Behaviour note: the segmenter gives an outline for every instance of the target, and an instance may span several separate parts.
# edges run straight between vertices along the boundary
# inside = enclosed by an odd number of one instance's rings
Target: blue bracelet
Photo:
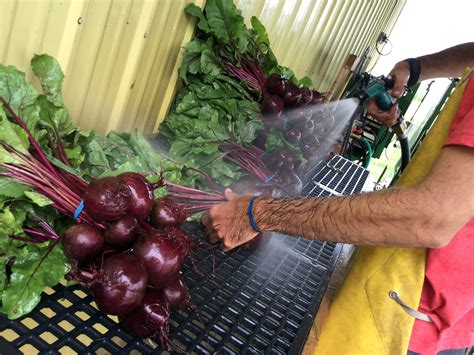
[[[271,176],[267,178],[264,182],[264,183],[268,183],[271,182],[271,181],[274,177],[276,175],[271,175]]]
[[[85,201],[81,200],[74,213],[73,218],[77,221],[78,218],[82,211],[84,207],[84,202]]]
[[[256,232],[260,233],[262,232],[257,226],[254,220],[252,210],[253,210],[253,206],[255,201],[258,196],[255,196],[250,200],[248,208],[248,214],[250,223],[252,227]]]

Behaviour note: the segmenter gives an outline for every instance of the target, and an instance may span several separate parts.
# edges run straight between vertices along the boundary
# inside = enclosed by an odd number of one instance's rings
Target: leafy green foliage
[[[243,145],[251,145],[263,127],[260,117],[260,106],[259,101],[263,99],[263,95],[249,89],[246,84],[236,79],[227,72],[226,63],[232,63],[237,69],[240,65],[237,59],[244,57],[258,65],[266,76],[276,72],[298,85],[310,85],[310,79],[306,77],[299,81],[291,69],[279,65],[277,60],[270,48],[270,40],[265,27],[255,16],[250,19],[251,28],[247,28],[240,12],[231,0],[208,0],[203,11],[198,6],[191,4],[186,7],[186,12],[197,18],[197,31],[195,37],[185,47],[182,63],[179,69],[179,75],[185,85],[176,98],[174,104],[168,117],[160,127],[160,132],[167,137],[171,144],[171,153],[177,161],[191,161],[195,163],[195,167],[205,171],[218,183],[228,185],[242,176],[242,172],[239,167],[223,159],[219,149],[219,142],[223,140],[232,140]],[[270,140],[269,147],[277,151],[277,147],[289,146],[284,137],[276,132]],[[302,155],[298,147],[290,145],[297,155]]]
[[[42,55],[35,55],[31,62],[32,70],[41,83],[43,92],[46,96],[47,100],[57,106],[63,106],[62,96],[61,92],[64,75],[58,62],[51,56],[44,54]]]
[[[42,88],[42,93],[37,93],[33,87],[25,81],[25,74],[10,66],[0,66],[0,95],[26,123],[31,132],[54,165],[76,175],[82,176],[87,179],[109,174],[116,174],[126,171],[133,171],[146,174],[151,181],[158,181],[160,171],[167,179],[194,187],[196,180],[203,178],[196,172],[188,169],[184,163],[178,164],[158,152],[139,132],[127,133],[111,132],[106,138],[93,131],[81,131],[72,123],[69,113],[62,100],[61,87],[64,76],[58,62],[49,55],[36,55],[32,61],[33,71],[39,80]],[[25,237],[23,227],[38,227],[29,215],[35,215],[47,221],[60,235],[74,222],[50,207],[52,201],[30,188],[7,177],[0,176],[0,310],[13,320],[31,311],[38,303],[45,287],[56,285],[69,270],[70,265],[60,246],[50,243],[31,243],[18,240],[11,237]],[[29,140],[24,130],[16,124],[10,113],[0,103],[0,139],[24,154],[30,147]],[[70,165],[54,157],[49,140],[55,145],[61,140]],[[0,163],[14,163],[18,162],[4,149],[0,147]],[[212,56],[203,64],[212,72]],[[194,161],[190,160],[185,163],[195,167]]]
[[[12,267],[9,285],[2,293],[2,306],[1,310],[11,319],[15,319],[30,312],[40,301],[41,294],[46,287],[57,284],[64,276],[68,271],[70,266],[62,250],[59,245],[52,242],[30,245],[19,252]],[[48,253],[49,247],[52,250]]]

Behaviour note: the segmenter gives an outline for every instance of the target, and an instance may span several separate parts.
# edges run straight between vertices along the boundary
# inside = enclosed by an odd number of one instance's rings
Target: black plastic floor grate
[[[215,250],[216,285],[194,271],[189,260],[184,263],[183,276],[199,312],[174,312],[170,322],[170,338],[176,346],[187,352],[199,353],[246,354],[278,354],[297,353],[301,351],[319,305],[326,289],[341,246],[331,243],[313,241],[281,235],[274,235],[263,240],[254,248],[237,250],[227,254]],[[0,317],[0,335],[7,340],[10,346],[26,354],[39,353],[64,353],[130,354],[165,353],[151,341],[143,341],[131,336],[118,325],[115,317],[105,315],[96,309],[91,296],[78,286],[68,287],[59,285],[53,289],[48,290],[37,309],[27,316],[15,321]],[[359,193],[367,176],[365,170],[336,155],[328,164],[320,164],[313,171],[313,177],[305,187],[306,194],[313,196],[325,196],[334,190],[340,193]],[[209,272],[213,267],[213,258],[208,251],[202,250],[193,254],[195,262]],[[195,224],[185,226],[192,235],[199,237],[202,233]],[[347,170],[343,173],[332,170],[331,166]],[[0,343],[0,353],[5,353]]]

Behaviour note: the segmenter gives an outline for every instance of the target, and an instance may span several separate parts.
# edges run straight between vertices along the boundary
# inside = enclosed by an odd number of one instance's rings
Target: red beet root
[[[148,182],[144,176],[140,174],[132,172],[127,172],[119,175],[119,177],[129,188],[131,192],[131,197],[127,207],[127,213],[139,219],[143,219],[147,218],[153,206],[153,193],[150,187]]]
[[[157,234],[144,235],[140,236],[134,247],[134,254],[142,260],[148,272],[149,285],[158,288],[163,288],[179,277],[179,273],[183,260],[183,247],[179,241],[169,237],[164,233],[155,233]]]
[[[262,113],[265,114],[270,114],[280,116],[283,111],[284,107],[284,103],[282,99],[278,96],[275,95],[271,95],[264,99],[262,103]]]
[[[84,224],[71,226],[66,232],[64,238],[62,241],[63,248],[65,253],[71,261],[75,261],[81,263],[88,261],[98,254],[104,244],[104,239],[98,229],[90,225]]]
[[[143,264],[137,257],[132,254],[117,254],[109,257],[104,261],[103,269],[105,280],[98,283],[91,288],[93,292],[99,309],[106,313],[114,315],[124,315],[134,310],[141,302],[145,293],[148,278],[146,270]]]
[[[172,309],[179,309],[183,310],[189,305],[190,301],[190,296],[188,291],[185,285],[182,280],[178,278],[167,286],[162,290],[164,297]]]
[[[305,87],[301,88],[302,97],[301,98],[301,102],[305,105],[309,105],[312,103],[313,97],[313,93],[309,88]]]
[[[289,81],[286,85],[285,89],[285,93],[283,98],[285,107],[290,107],[294,106],[298,104],[302,96],[301,91],[296,85]]]
[[[147,288],[143,300],[134,311],[120,318],[120,321],[123,325],[137,336],[144,338],[156,335],[159,335],[163,346],[167,346],[168,325],[169,313],[169,307],[163,296],[162,292],[151,288]]]
[[[136,219],[130,215],[126,215],[112,224],[105,234],[105,241],[112,246],[118,248],[124,248],[131,245],[135,239],[137,235],[138,229],[138,224]]]
[[[125,215],[131,196],[131,190],[117,177],[105,177],[92,182],[87,189],[83,197],[84,205],[84,209],[89,216],[99,221],[113,221],[118,219]]]
[[[278,74],[274,73],[269,76],[266,81],[266,87],[269,93],[275,95],[282,97],[284,95],[285,91],[285,80]]]
[[[179,226],[186,218],[186,212],[182,209],[172,203],[169,199],[165,198],[160,198],[155,201],[151,214],[151,221],[152,225],[158,228],[164,228],[170,226]]]

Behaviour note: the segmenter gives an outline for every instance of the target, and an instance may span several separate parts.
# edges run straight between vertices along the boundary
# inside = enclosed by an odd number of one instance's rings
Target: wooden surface
[[[354,245],[344,244],[339,255],[326,292],[319,308],[302,352],[303,355],[312,355],[314,351],[325,320],[328,314],[330,306],[348,271],[356,254],[357,249]]]

